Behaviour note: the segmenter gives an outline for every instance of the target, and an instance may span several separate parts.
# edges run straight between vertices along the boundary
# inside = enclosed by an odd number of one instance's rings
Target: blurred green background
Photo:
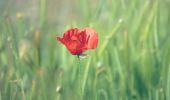
[[[0,100],[170,100],[170,0],[0,0]],[[77,57],[70,54],[65,47],[56,40],[56,35],[61,36],[65,30],[74,27],[83,28],[88,26],[91,27],[99,33],[99,44],[97,50],[91,50],[87,52],[88,56],[81,59],[79,68]],[[82,91],[78,88],[81,87]]]

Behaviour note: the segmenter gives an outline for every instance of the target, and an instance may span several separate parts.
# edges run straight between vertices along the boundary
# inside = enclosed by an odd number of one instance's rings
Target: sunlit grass
[[[49,23],[48,14],[50,4],[48,0],[40,0],[36,6],[38,7],[38,18],[34,24],[31,24],[30,19],[25,12],[12,10],[13,5],[11,0],[4,2],[0,1],[0,12],[2,8],[3,10],[0,16],[0,100],[80,100],[80,93],[81,91],[83,100],[170,100],[170,35],[169,30],[170,22],[169,1],[163,0],[94,0],[75,0],[72,2],[64,0],[65,1],[57,1],[61,4],[60,12],[57,12],[59,17],[56,18],[57,22],[54,24]],[[76,27],[81,28],[89,26],[95,29],[99,34],[99,43],[98,48],[87,52],[88,56],[81,59],[81,78],[79,75],[77,57],[70,54],[64,46],[59,44],[55,39],[55,35],[60,36],[67,29],[71,27]],[[70,14],[66,14],[68,8],[73,10]],[[79,88],[79,80],[81,81],[82,91]],[[75,6],[69,6],[70,3],[74,5]]]

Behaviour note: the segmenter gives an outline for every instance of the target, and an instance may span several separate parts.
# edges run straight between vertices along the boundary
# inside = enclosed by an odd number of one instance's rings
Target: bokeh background
[[[0,100],[170,100],[170,0],[0,0]],[[80,67],[79,66],[77,57],[70,54],[65,47],[56,40],[56,35],[61,36],[65,30],[75,27],[79,28],[83,28],[88,26],[91,27],[99,33],[99,44],[97,49],[86,52],[88,56],[81,58]],[[78,88],[82,86],[82,91]],[[81,91],[83,95],[79,96]]]

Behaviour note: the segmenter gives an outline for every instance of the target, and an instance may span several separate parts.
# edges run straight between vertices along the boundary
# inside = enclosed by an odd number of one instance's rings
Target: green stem
[[[77,55],[78,61],[78,76],[79,84],[78,82],[79,87],[79,91],[80,93],[79,94],[81,99],[79,100],[82,100],[83,96],[82,86],[81,81],[81,66],[80,59],[80,55]]]

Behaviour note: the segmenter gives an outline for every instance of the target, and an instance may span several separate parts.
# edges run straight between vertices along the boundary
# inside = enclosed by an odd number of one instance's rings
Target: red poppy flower
[[[70,29],[65,32],[64,33],[63,37],[61,38],[57,36],[56,35],[57,40],[61,42],[61,43],[65,45],[70,52],[71,54],[76,55],[80,55],[84,52],[89,49],[93,49],[97,48],[98,42],[98,33],[94,30],[91,28],[87,27],[83,29],[74,28]]]

